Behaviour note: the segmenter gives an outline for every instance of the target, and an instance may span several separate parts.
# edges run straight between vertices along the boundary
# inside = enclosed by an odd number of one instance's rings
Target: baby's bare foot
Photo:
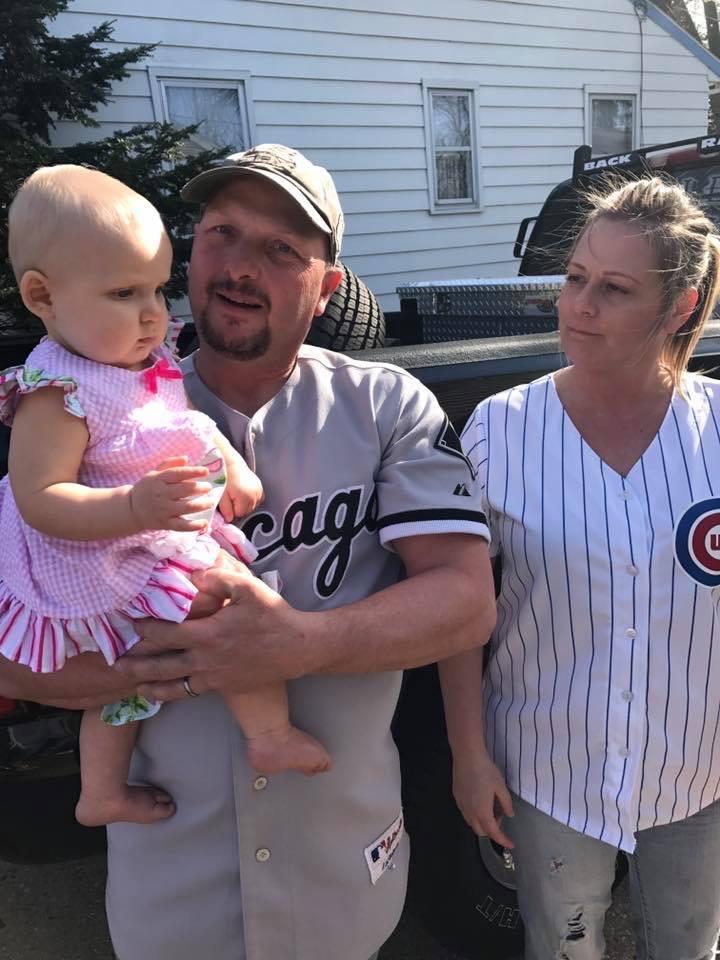
[[[171,798],[167,793],[152,786],[135,786],[127,785],[123,792],[110,796],[89,796],[82,793],[76,806],[75,812],[78,822],[86,826],[100,826],[115,822],[153,823],[168,818],[174,814],[175,806]]]
[[[297,770],[309,776],[328,771],[331,766],[331,758],[325,748],[314,738],[297,728],[289,726],[281,731],[272,731],[257,737],[248,738],[248,762],[259,773],[275,773],[287,770]]]

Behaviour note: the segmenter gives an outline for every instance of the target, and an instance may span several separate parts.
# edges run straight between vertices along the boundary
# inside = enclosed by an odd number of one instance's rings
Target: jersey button
[[[630,750],[627,748],[620,748],[618,752],[620,756],[624,758],[628,758],[630,755]]]
[[[266,787],[268,782],[267,777],[263,776],[259,776],[253,781],[253,786],[254,790],[259,791],[263,791]]]
[[[257,862],[263,863],[268,861],[271,856],[271,851],[267,848],[259,848],[255,854],[255,858]]]
[[[638,575],[640,569],[636,565],[632,564],[628,564],[626,568],[628,574],[632,576]]]
[[[634,696],[633,692],[629,690],[626,690],[622,692],[622,696],[623,700],[628,701],[628,702],[633,700]]]
[[[628,490],[622,490],[619,495],[621,499],[626,501],[631,499],[632,493]]]
[[[630,628],[626,629],[625,634],[628,639],[635,639],[637,635],[637,631],[633,628]]]

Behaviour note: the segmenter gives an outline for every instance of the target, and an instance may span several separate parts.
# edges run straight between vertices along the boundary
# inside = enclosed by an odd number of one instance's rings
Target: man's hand
[[[177,457],[166,461],[155,470],[149,472],[130,489],[129,498],[130,509],[138,531],[149,530],[197,531],[207,529],[207,520],[192,519],[188,515],[205,511],[213,507],[213,501],[208,495],[212,488],[210,482],[203,482],[209,472],[205,466],[189,466],[186,457]]]
[[[233,448],[224,451],[227,481],[225,490],[219,504],[218,508],[224,520],[229,523],[236,517],[243,517],[258,507],[264,498],[264,493],[260,480],[250,469],[243,458]]]
[[[204,606],[204,611],[217,610],[211,615],[175,624],[157,620],[135,621],[134,626],[145,640],[117,662],[113,668],[146,697],[163,701],[183,699],[188,696],[182,682],[184,677],[191,677],[193,690],[198,694],[213,690],[226,694],[244,692],[272,683],[296,677],[305,672],[304,652],[312,641],[306,631],[306,622],[314,616],[295,610],[244,566],[223,553],[218,565],[192,577],[200,592],[192,607]]]
[[[485,750],[471,754],[465,751],[455,758],[453,766],[453,793],[457,804],[466,822],[478,836],[485,836],[504,847],[513,848],[513,841],[500,829],[503,816],[513,817],[512,800],[502,775]]]

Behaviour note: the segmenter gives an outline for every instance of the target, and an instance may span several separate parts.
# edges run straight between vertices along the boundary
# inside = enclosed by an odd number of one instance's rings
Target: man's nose
[[[238,238],[224,250],[223,270],[224,274],[228,279],[235,281],[248,278],[252,279],[257,277],[261,269],[262,253],[257,244],[246,238]]]

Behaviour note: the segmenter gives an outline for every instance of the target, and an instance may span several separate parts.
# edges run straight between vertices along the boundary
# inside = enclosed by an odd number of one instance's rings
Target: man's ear
[[[49,282],[46,276],[38,270],[32,269],[27,271],[22,275],[19,285],[19,290],[24,304],[31,312],[44,321],[52,318],[53,312],[53,305]]]
[[[667,321],[665,325],[666,332],[671,335],[677,332],[686,323],[698,303],[699,291],[695,288],[688,288],[679,294],[674,303]]]
[[[321,316],[324,312],[327,306],[329,300],[343,278],[343,271],[341,267],[335,266],[330,266],[326,268],[324,277],[322,282],[320,296],[314,312],[316,316]]]

